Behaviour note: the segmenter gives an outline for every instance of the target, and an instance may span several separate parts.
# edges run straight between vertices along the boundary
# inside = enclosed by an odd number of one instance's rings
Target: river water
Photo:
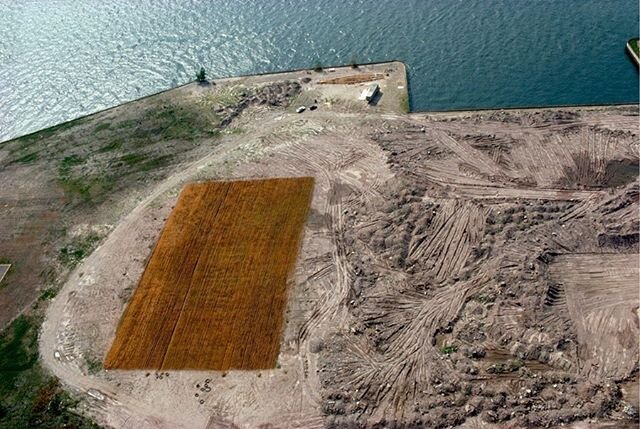
[[[209,1],[181,0],[0,0],[0,141],[147,95],[191,80],[201,64],[212,77],[219,77],[344,63],[401,60],[408,65],[412,111],[423,111],[578,104],[638,103],[638,72],[625,53],[625,42],[638,33],[638,2],[631,0],[312,0],[225,0]]]

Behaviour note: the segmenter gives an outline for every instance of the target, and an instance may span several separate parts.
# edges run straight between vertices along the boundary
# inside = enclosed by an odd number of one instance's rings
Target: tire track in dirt
[[[439,366],[432,363],[438,361],[439,350],[434,347],[434,339],[437,332],[455,320],[467,298],[486,284],[490,279],[481,274],[455,284],[447,283],[447,279],[456,276],[469,256],[472,247],[478,243],[484,232],[485,211],[472,203],[452,200],[442,203],[434,220],[422,241],[414,242],[407,263],[433,260],[430,270],[441,285],[432,294],[424,295],[419,292],[390,292],[368,296],[363,305],[359,307],[362,312],[359,317],[365,325],[382,328],[378,331],[379,346],[376,354],[359,344],[358,338],[349,337],[345,338],[349,356],[341,368],[337,368],[336,379],[344,380],[340,389],[355,392],[353,399],[363,404],[361,413],[372,416],[390,415],[402,419],[406,404],[426,389]]]
[[[433,297],[425,298],[417,295],[400,298],[399,302],[392,298],[382,299],[373,303],[376,309],[371,308],[371,316],[379,318],[382,311],[385,315],[376,322],[383,323],[389,318],[388,325],[393,326],[397,311],[407,311],[411,316],[405,318],[405,324],[386,340],[390,343],[387,350],[383,354],[368,358],[363,349],[351,347],[349,351],[359,366],[359,370],[341,374],[345,381],[344,388],[356,393],[356,399],[366,404],[361,413],[375,416],[390,415],[401,420],[407,403],[420,394],[432,382],[431,377],[439,370],[433,362],[437,362],[439,353],[432,344],[435,334],[442,326],[446,326],[456,318],[468,296],[485,284],[489,280],[478,278],[474,282],[443,287]]]
[[[418,244],[409,249],[409,260],[413,262],[420,260],[425,260],[429,261],[437,281],[442,282],[448,278],[456,276],[461,270],[473,247],[477,245],[483,234],[485,216],[482,209],[470,202],[459,202],[454,200],[443,203],[434,221],[433,234]]]
[[[352,137],[345,139],[343,135],[349,135],[349,131],[341,128],[339,136],[335,131],[325,131],[323,139],[335,140],[335,144],[316,145],[311,141],[303,143],[296,142],[289,145],[286,152],[278,161],[297,171],[311,171],[316,177],[318,187],[329,191],[329,197],[321,202],[320,213],[326,213],[330,222],[327,232],[333,244],[331,252],[332,262],[323,269],[332,268],[334,272],[325,277],[330,282],[328,287],[320,289],[316,304],[307,319],[302,325],[297,336],[299,343],[306,341],[318,326],[329,323],[333,325],[341,324],[346,316],[344,305],[348,299],[351,281],[354,275],[353,270],[348,263],[346,246],[344,240],[345,216],[352,208],[372,199],[381,198],[378,189],[384,182],[377,171],[384,158],[373,158],[377,153],[366,149],[368,142]],[[357,176],[346,173],[350,170],[365,171]],[[347,197],[339,189],[346,185],[349,189]]]
[[[574,254],[557,257],[551,267],[552,275],[564,284],[567,292],[567,300],[569,312],[577,329],[579,338],[584,346],[579,356],[578,371],[594,380],[603,377],[627,378],[638,365],[633,356],[637,357],[638,349],[638,328],[637,324],[638,298],[638,255],[610,254]]]
[[[506,175],[505,171],[496,164],[492,159],[482,152],[475,149],[471,146],[452,137],[445,132],[441,131],[433,131],[433,134],[436,140],[441,142],[446,145],[451,150],[465,163],[476,167],[479,171],[488,176],[497,176]]]

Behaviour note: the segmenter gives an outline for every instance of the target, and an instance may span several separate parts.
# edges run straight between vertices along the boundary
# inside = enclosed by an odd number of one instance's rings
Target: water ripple
[[[315,66],[318,61],[326,65],[348,63],[353,58],[360,62],[400,59],[409,65],[412,105],[414,110],[439,110],[517,106],[638,102],[638,78],[636,69],[624,54],[624,42],[637,33],[638,11],[636,1],[603,2],[598,0],[529,1],[489,0],[370,0],[315,0],[249,1],[141,0],[129,3],[122,0],[85,1],[67,0],[0,0],[0,131],[1,141],[192,80],[195,70],[205,65],[210,75],[217,77]]]

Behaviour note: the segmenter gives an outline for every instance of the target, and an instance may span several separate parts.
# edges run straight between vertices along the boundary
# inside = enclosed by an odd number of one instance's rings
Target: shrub
[[[196,73],[196,78],[198,82],[205,82],[206,80],[206,73],[204,67],[201,67],[199,71],[199,72]]]
[[[448,345],[450,346],[445,346],[441,348],[441,352],[446,355],[449,355],[458,351],[458,347],[454,345]]]

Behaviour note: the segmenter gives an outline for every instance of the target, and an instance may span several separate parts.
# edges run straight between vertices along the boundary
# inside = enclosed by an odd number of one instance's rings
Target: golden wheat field
[[[294,267],[304,223],[312,195],[313,177],[259,180],[215,182],[186,185],[166,223],[137,288],[118,326],[115,339],[104,363],[106,369],[257,369],[274,367],[276,363],[287,295],[287,280]]]

